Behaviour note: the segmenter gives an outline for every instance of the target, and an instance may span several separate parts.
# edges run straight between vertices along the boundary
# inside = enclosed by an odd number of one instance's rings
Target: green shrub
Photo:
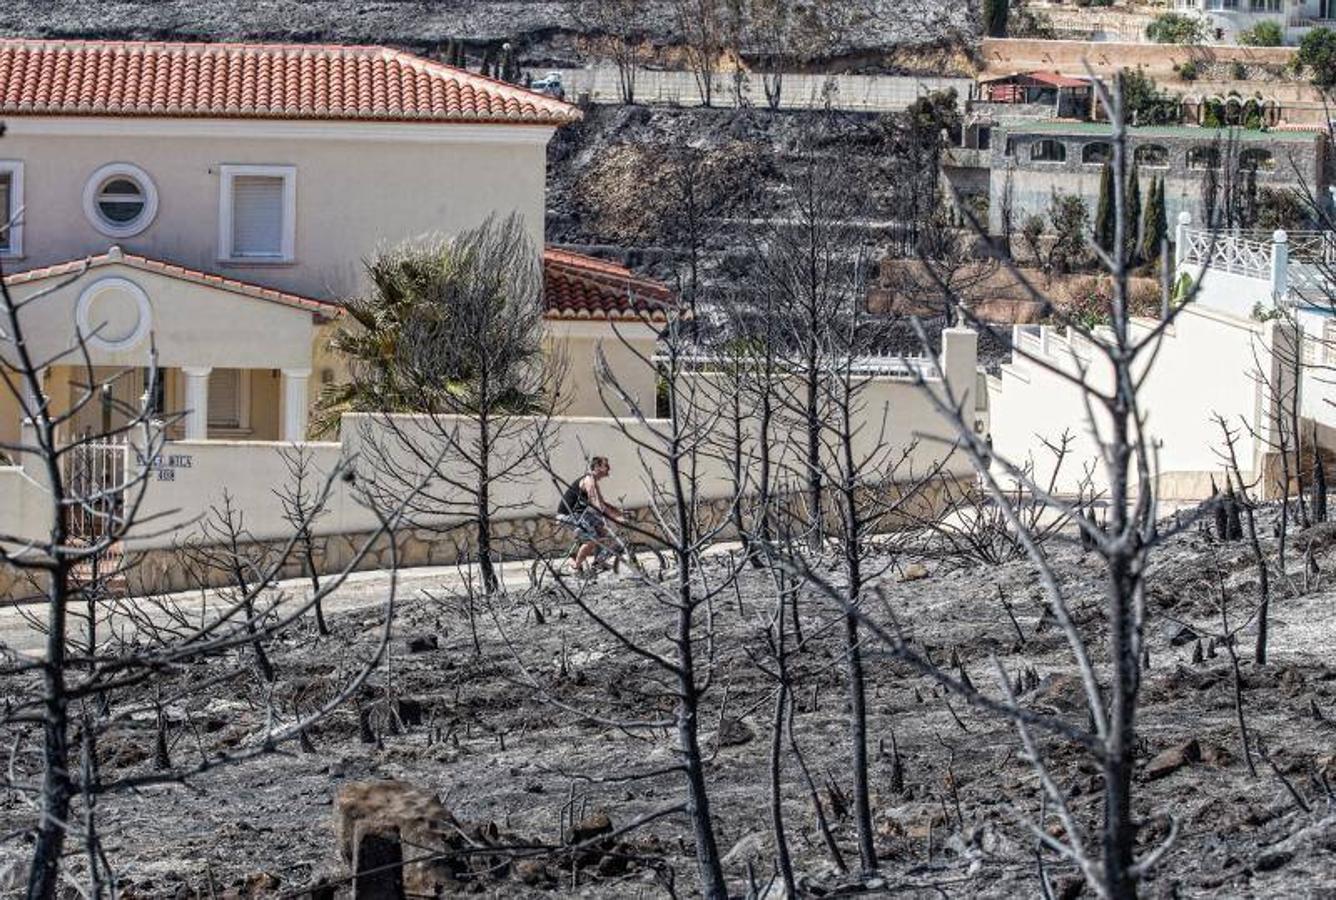
[[[1310,69],[1312,82],[1319,87],[1329,87],[1336,86],[1336,32],[1328,28],[1314,28],[1303,37],[1298,52],[1295,57],[1296,64]]]
[[[1208,29],[1206,22],[1198,17],[1174,12],[1166,12],[1157,16],[1147,25],[1145,33],[1147,38],[1154,43],[1195,45],[1203,43],[1207,37]]]
[[[1250,46],[1263,46],[1268,47],[1281,46],[1283,42],[1283,32],[1278,22],[1267,20],[1258,23],[1251,28],[1239,33],[1238,42],[1243,45]]]

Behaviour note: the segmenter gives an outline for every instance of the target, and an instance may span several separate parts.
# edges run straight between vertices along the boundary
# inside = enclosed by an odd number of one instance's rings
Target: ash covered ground
[[[681,799],[681,781],[674,774],[626,783],[615,777],[675,762],[675,740],[663,731],[622,731],[580,713],[618,719],[657,715],[670,709],[647,662],[630,654],[551,584],[500,598],[479,621],[480,654],[443,575],[440,584],[413,580],[396,618],[391,661],[374,676],[363,697],[311,731],[312,745],[193,778],[190,787],[153,788],[101,801],[101,829],[126,897],[277,896],[346,876],[334,833],[335,793],[358,780],[395,778],[435,795],[463,823],[519,842],[560,845],[572,821],[605,813],[614,828]],[[1319,525],[1302,536],[1322,571],[1299,597],[1283,594],[1272,605],[1271,661],[1262,668],[1251,663],[1252,628],[1240,636],[1244,708],[1255,747],[1264,745],[1277,772],[1258,759],[1256,778],[1245,767],[1235,718],[1229,661],[1223,645],[1194,663],[1194,649],[1220,627],[1214,571],[1221,572],[1235,622],[1245,619],[1255,598],[1255,570],[1246,542],[1220,544],[1190,528],[1157,552],[1150,578],[1149,659],[1142,697],[1135,809],[1147,848],[1165,836],[1171,814],[1182,827],[1178,842],[1143,892],[1148,897],[1317,897],[1333,890],[1336,826],[1322,781],[1336,776],[1336,619],[1336,530]],[[875,893],[960,897],[1038,896],[1033,842],[1017,818],[1039,809],[1036,781],[1011,728],[943,693],[868,642],[872,795],[882,872]],[[1026,705],[1085,722],[1080,690],[1063,638],[1045,614],[1032,566],[1022,561],[987,567],[905,551],[879,580],[887,601],[921,648],[943,663],[955,651],[976,684],[991,689],[990,654],[1013,676],[1032,668],[1038,679],[1021,698]],[[716,680],[703,714],[716,825],[734,892],[745,893],[749,864],[763,885],[773,869],[766,801],[772,683],[752,661],[774,601],[770,579],[749,570],[716,604]],[[472,889],[510,896],[666,897],[670,872],[680,896],[693,894],[694,866],[688,822],[670,816],[622,838],[619,862],[538,860],[522,870],[501,865]],[[799,673],[794,729],[847,860],[857,858],[847,809],[846,718],[834,608],[809,593],[800,600],[807,647],[791,661]],[[273,649],[280,693],[290,697],[335,682],[376,639],[383,579],[368,578],[344,590],[355,609],[333,614],[334,637],[317,640],[299,628]],[[174,762],[188,761],[194,745],[239,749],[263,726],[269,688],[242,659],[241,676],[167,707]],[[815,892],[849,882],[834,870],[816,828],[812,804],[792,755],[784,754],[784,807],[801,882]],[[640,642],[665,650],[670,616],[641,582],[606,578],[584,587],[591,606]],[[1095,556],[1053,541],[1048,548],[1081,630],[1104,666],[1101,572]],[[152,772],[154,729],[140,717],[102,738],[103,778]],[[1100,780],[1092,761],[1047,739],[1049,763],[1083,822],[1098,816]],[[0,845],[1,894],[15,889],[29,844],[15,836]],[[0,834],[12,835],[33,824],[32,811],[10,794],[0,806]],[[1079,896],[1072,869],[1051,858],[1046,867],[1065,897]],[[175,676],[172,688],[200,684],[210,673],[207,665]],[[892,733],[903,763],[903,790],[893,789]],[[717,556],[702,576],[719,584],[729,565]],[[363,743],[357,707],[367,704],[373,743]],[[413,712],[400,725],[384,713],[390,699]],[[32,683],[8,677],[5,697],[32,689]],[[1291,582],[1304,587],[1298,555],[1291,552]],[[1312,811],[1303,811],[1283,783],[1287,780]],[[1273,511],[1258,524],[1269,535]]]

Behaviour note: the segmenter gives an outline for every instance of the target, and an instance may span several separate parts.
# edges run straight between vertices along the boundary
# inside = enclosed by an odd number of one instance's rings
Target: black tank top
[[[558,513],[566,515],[577,515],[590,506],[588,493],[583,486],[584,475],[567,487],[559,505]]]

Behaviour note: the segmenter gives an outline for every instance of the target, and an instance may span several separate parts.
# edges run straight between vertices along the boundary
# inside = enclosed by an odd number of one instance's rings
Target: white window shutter
[[[12,185],[13,175],[9,173],[0,173],[0,249],[8,249],[10,245],[10,233],[9,229],[10,221],[16,212],[12,207],[11,199],[12,195]]]
[[[241,369],[215,369],[209,374],[208,393],[208,426],[224,428],[239,428],[241,423],[240,411],[241,393],[240,377]]]
[[[237,257],[279,257],[283,256],[284,218],[284,178],[260,175],[237,175],[232,180],[232,256]]]

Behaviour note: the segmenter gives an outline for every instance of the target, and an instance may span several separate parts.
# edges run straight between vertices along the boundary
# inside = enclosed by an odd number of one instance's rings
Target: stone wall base
[[[397,561],[399,568],[452,565],[477,556],[476,527],[467,523],[444,528],[404,527],[392,534],[374,537],[369,533],[318,535],[312,539],[311,558],[317,575],[328,576],[346,571],[386,570]],[[133,596],[230,585],[231,574],[221,565],[205,567],[192,563],[204,554],[178,547],[127,552],[115,589]],[[547,516],[518,519],[502,519],[493,523],[492,544],[495,561],[565,556],[576,545],[574,531]],[[303,547],[281,539],[248,543],[240,549],[254,572],[275,572],[277,579],[297,579],[311,575]],[[732,520],[732,503],[727,499],[700,502],[697,519],[702,533],[712,533],[717,541],[737,540],[738,534]],[[942,508],[943,486],[936,482],[906,504],[907,508],[882,522],[883,530],[895,530]],[[623,512],[630,524],[618,530],[632,546],[655,546],[658,531],[654,509],[647,507]],[[43,592],[39,583],[7,567],[0,567],[0,601],[40,598]],[[791,494],[776,507],[775,522],[807,520],[802,494]],[[900,499],[901,487],[893,486],[877,490],[885,503]],[[839,519],[832,507],[825,516],[830,533],[838,533]],[[216,561],[220,554],[215,546],[207,551]]]

